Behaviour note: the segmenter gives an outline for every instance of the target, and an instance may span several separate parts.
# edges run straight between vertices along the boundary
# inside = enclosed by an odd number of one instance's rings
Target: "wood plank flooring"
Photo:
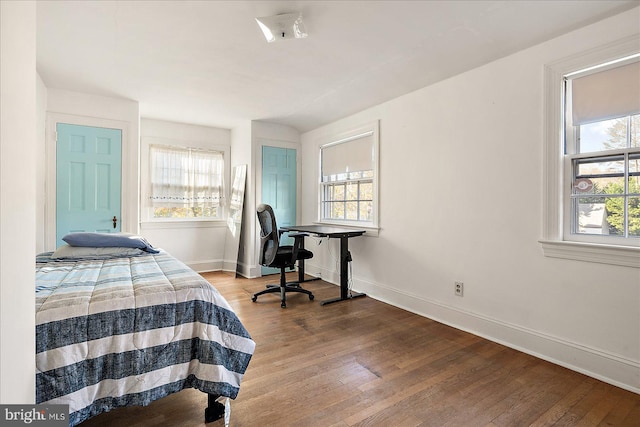
[[[340,295],[338,287],[321,281],[304,283],[316,296],[313,302],[304,294],[289,294],[287,308],[281,309],[277,295],[263,295],[254,304],[249,297],[269,282],[277,282],[276,276],[255,280],[236,279],[228,273],[217,272],[203,274],[229,301],[257,344],[255,353],[244,378],[238,398],[231,403],[231,426],[326,427],[364,426],[405,427],[422,426],[640,426],[640,395],[613,386],[503,346],[366,297],[320,307],[319,301]],[[185,390],[144,407],[120,408],[82,423],[81,427],[146,426],[204,426],[205,394],[195,390]],[[218,421],[208,426],[223,427],[224,421]]]

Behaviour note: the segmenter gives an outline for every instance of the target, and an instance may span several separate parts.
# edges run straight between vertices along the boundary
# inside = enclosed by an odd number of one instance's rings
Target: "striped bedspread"
[[[116,407],[135,405],[144,405],[185,388],[195,388],[207,393],[236,398],[241,381],[253,353],[255,344],[227,302],[214,287],[192,270],[165,252],[130,257],[76,261],[70,260],[52,260],[49,253],[38,255],[36,266],[36,402],[70,405],[70,425],[75,425],[91,417]]]

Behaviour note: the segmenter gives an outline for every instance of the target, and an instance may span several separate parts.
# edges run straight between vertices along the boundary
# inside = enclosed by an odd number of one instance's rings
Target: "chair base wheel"
[[[258,296],[265,294],[279,294],[281,302],[281,307],[286,309],[286,294],[290,292],[295,293],[303,293],[308,295],[309,300],[313,301],[315,297],[311,291],[302,288],[299,283],[293,282],[285,283],[283,280],[283,284],[277,285],[266,285],[265,289],[261,291],[257,292],[251,296],[251,300],[255,303],[257,300]]]

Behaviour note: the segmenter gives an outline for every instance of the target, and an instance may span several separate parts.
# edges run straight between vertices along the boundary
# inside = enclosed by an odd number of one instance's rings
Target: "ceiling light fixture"
[[[306,38],[307,36],[306,30],[303,22],[301,13],[290,13],[286,14],[282,14],[266,17],[255,18],[267,41],[268,42],[273,42],[279,40],[295,38]]]

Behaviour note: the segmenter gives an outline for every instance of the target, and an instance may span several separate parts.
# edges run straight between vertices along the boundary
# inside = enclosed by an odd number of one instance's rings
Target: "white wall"
[[[380,105],[302,135],[303,156],[302,223],[310,223],[317,219],[318,140],[380,118],[380,237],[362,237],[349,242],[353,258],[354,289],[384,301],[539,356],[628,389],[640,393],[640,268],[621,267],[544,257],[540,244],[542,217],[543,65],[559,59],[640,32],[638,8]],[[334,262],[324,245],[314,250],[315,257],[307,263],[307,270],[337,281]],[[464,281],[464,297],[454,296],[454,281]]]
[[[0,404],[29,404],[35,402],[35,312],[34,297],[35,281],[34,268],[36,244],[36,115],[36,9],[35,2],[11,2],[1,1],[0,6],[0,110],[0,321]]]
[[[226,221],[196,221],[164,222],[151,219],[148,210],[150,206],[148,202],[149,174],[149,144],[164,144],[178,146],[221,150],[225,152],[225,182],[230,183],[230,160],[231,130],[148,119],[141,119],[141,143],[140,147],[141,157],[140,167],[142,223],[141,232],[153,246],[162,248],[197,271],[206,271],[219,270],[223,268],[225,257],[225,243],[227,227]]]

